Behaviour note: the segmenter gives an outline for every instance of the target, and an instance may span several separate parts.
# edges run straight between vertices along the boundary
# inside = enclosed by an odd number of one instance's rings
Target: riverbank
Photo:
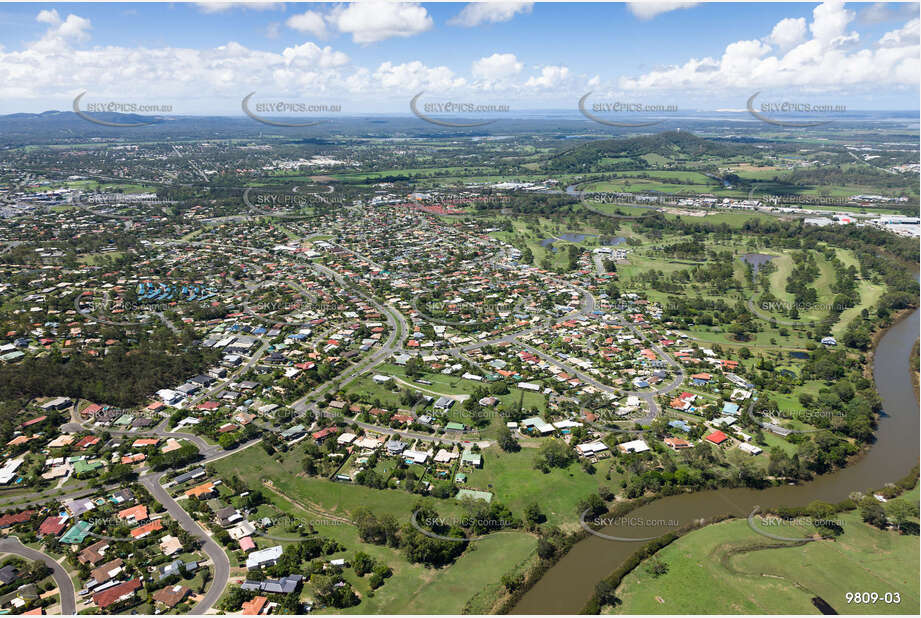
[[[919,312],[915,311],[894,323],[878,338],[872,363],[875,382],[883,405],[874,447],[852,465],[798,485],[776,486],[761,490],[734,488],[683,494],[657,499],[630,512],[632,521],[675,521],[678,525],[640,530],[628,524],[610,526],[602,530],[603,534],[627,538],[667,534],[698,519],[730,514],[740,517],[747,516],[754,507],[804,506],[815,500],[836,503],[846,499],[853,490],[868,491],[896,480],[918,464],[918,442],[919,424],[918,405],[911,382],[908,360],[919,330]],[[593,595],[600,573],[613,573],[637,550],[636,543],[615,542],[591,535],[572,547],[519,602],[510,612],[518,614],[577,613]]]

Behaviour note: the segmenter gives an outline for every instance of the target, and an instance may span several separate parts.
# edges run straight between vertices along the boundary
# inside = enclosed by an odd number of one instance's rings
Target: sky
[[[591,101],[674,106],[687,111],[743,109],[749,96],[760,91],[759,100],[803,102],[846,106],[850,110],[918,110],[921,63],[918,3],[706,3],[684,2],[575,3],[492,2],[482,3],[411,3],[380,1],[350,3],[0,3],[0,113],[33,112],[72,108],[74,97],[86,91],[82,104],[108,102],[169,107],[176,114],[241,115],[241,98],[254,91],[253,102],[339,105],[343,114],[408,113],[410,98],[423,91],[422,101],[508,106],[509,110],[576,109],[580,98],[591,91]]]

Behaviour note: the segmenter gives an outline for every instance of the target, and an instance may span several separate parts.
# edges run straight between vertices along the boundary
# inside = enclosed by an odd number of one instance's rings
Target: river
[[[919,462],[919,406],[912,387],[909,362],[912,347],[919,334],[919,311],[915,310],[909,316],[892,326],[880,340],[875,352],[873,367],[874,379],[884,407],[876,433],[876,442],[867,453],[847,467],[800,485],[773,487],[765,490],[725,489],[666,497],[632,511],[629,517],[664,522],[669,526],[610,526],[601,530],[604,534],[625,538],[638,539],[658,536],[698,519],[729,513],[745,517],[757,506],[803,506],[814,500],[836,502],[846,499],[850,492],[874,490],[903,477]],[[642,542],[612,541],[590,535],[579,542],[526,593],[510,613],[517,614],[577,614],[593,594],[596,583],[611,573],[627,558],[642,546]]]

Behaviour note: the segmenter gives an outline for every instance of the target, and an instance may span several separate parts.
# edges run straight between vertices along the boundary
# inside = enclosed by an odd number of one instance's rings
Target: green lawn
[[[221,474],[239,474],[250,487],[260,487],[263,479],[270,479],[278,492],[265,492],[277,508],[297,518],[312,521],[321,536],[337,540],[347,549],[328,558],[350,558],[359,550],[392,567],[394,575],[370,596],[369,575],[359,579],[352,569],[346,569],[345,574],[363,600],[360,604],[346,610],[322,610],[321,613],[377,614],[424,614],[429,613],[460,614],[469,599],[474,598],[488,606],[499,596],[498,583],[505,572],[520,569],[522,564],[531,560],[536,550],[536,536],[517,531],[492,535],[473,543],[455,563],[442,569],[433,569],[407,562],[400,550],[361,542],[354,525],[325,522],[314,512],[305,511],[302,506],[349,517],[359,508],[367,508],[378,514],[392,513],[401,524],[408,522],[418,496],[399,490],[378,490],[320,479],[296,476],[299,448],[278,463],[258,448],[252,448],[243,453],[218,460],[213,464]],[[445,517],[462,515],[461,506],[455,500],[436,501],[438,511]],[[311,597],[309,583],[305,590],[305,598]]]
[[[549,474],[543,474],[534,468],[533,463],[538,453],[538,448],[522,448],[518,453],[506,453],[495,446],[483,450],[483,468],[478,470],[465,469],[468,478],[465,487],[494,493],[494,499],[506,505],[519,517],[527,503],[537,502],[551,525],[559,525],[572,529],[578,526],[578,514],[576,506],[579,500],[597,491],[600,485],[606,485],[616,492],[620,490],[620,477],[615,470],[610,481],[604,478],[613,459],[602,460],[597,466],[597,471],[592,475],[585,472],[577,462],[564,469],[553,468]]]
[[[902,614],[917,615],[919,610],[919,538],[871,528],[855,512],[836,516],[843,521],[844,534],[835,541],[817,541],[798,547],[754,534],[744,519],[715,524],[691,533],[668,546],[625,577],[616,594],[624,602],[615,609],[606,608],[608,613],[629,614],[740,614],[819,614],[809,599],[815,596],[821,597],[840,613]],[[854,605],[846,603],[845,592],[900,592],[901,605]],[[669,572],[658,577],[651,576],[646,567],[651,560],[667,563]],[[789,532],[791,526],[784,526],[784,536]]]

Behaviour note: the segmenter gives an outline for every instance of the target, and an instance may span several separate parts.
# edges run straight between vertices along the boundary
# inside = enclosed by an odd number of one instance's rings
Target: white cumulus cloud
[[[472,75],[476,78],[488,81],[504,80],[520,73],[523,68],[523,63],[518,60],[514,53],[494,53],[493,55],[481,58],[472,64]]]
[[[309,10],[304,13],[291,16],[286,22],[287,26],[299,32],[311,34],[319,38],[325,38],[327,34],[326,25],[323,16],[319,13]]]
[[[326,19],[340,31],[351,35],[354,42],[360,44],[367,44],[397,37],[411,37],[433,28],[433,21],[424,7],[417,3],[361,2],[336,6]]]
[[[526,14],[531,12],[534,2],[476,2],[467,4],[458,15],[447,22],[452,25],[472,27],[485,23],[495,23],[508,21],[514,18],[519,13]]]
[[[679,9],[688,8],[695,6],[700,2],[668,2],[643,1],[639,2],[627,2],[628,8],[636,17],[643,19],[651,19],[657,15]]]

